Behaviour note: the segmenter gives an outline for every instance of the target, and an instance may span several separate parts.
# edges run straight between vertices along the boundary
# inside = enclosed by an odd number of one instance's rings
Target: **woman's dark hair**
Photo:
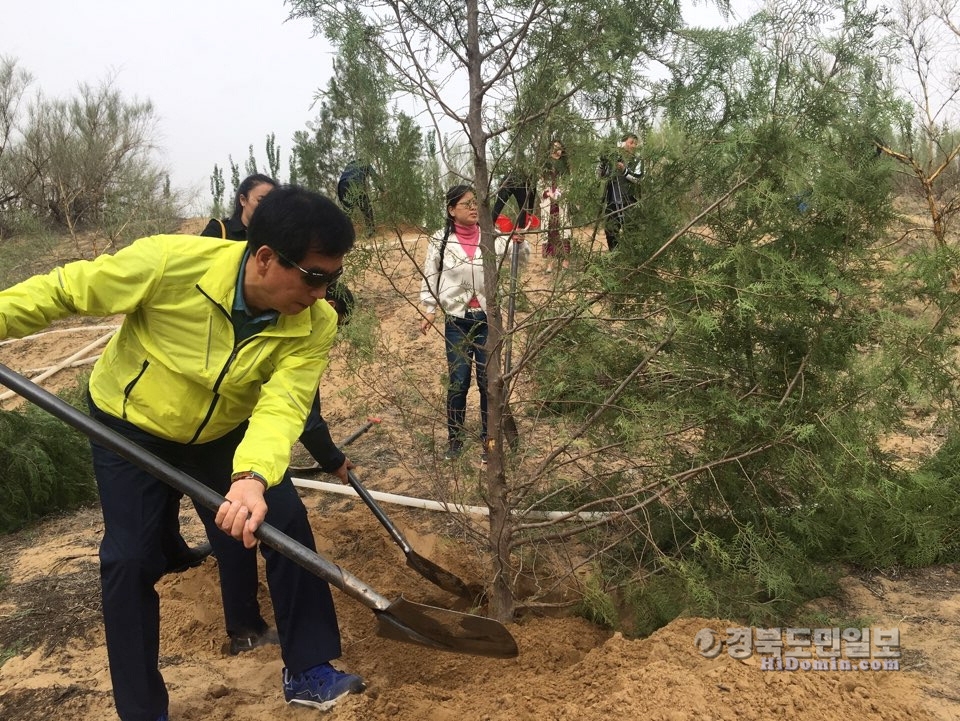
[[[271,247],[290,261],[299,263],[311,249],[327,257],[339,257],[353,248],[355,237],[355,231],[349,217],[328,197],[295,185],[280,185],[261,200],[253,214],[247,233],[248,243],[253,251],[264,245]],[[289,265],[282,260],[280,264]]]
[[[445,195],[445,223],[444,234],[441,240],[439,248],[439,256],[436,294],[439,296],[440,277],[443,271],[443,264],[446,246],[450,235],[454,227],[454,222],[449,212],[450,208],[455,207],[462,197],[468,193],[475,193],[474,188],[468,185],[463,184],[459,184],[449,188]]]
[[[247,177],[242,181],[237,189],[235,196],[233,214],[229,217],[234,220],[240,220],[243,209],[241,202],[241,197],[245,197],[257,186],[263,184],[268,184],[274,187],[278,186],[277,181],[265,174],[257,173]]]

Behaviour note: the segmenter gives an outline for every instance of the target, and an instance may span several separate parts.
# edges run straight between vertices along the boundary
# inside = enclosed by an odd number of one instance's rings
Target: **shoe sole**
[[[289,705],[296,705],[307,706],[322,711],[328,711],[340,700],[349,695],[362,693],[365,689],[365,686],[357,690],[348,690],[333,699],[321,702],[301,699],[292,699],[285,702]]]

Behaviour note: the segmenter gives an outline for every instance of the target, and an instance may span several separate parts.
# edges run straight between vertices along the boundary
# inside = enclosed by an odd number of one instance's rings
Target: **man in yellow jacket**
[[[301,432],[336,333],[337,315],[324,298],[326,287],[341,275],[343,258],[355,241],[350,219],[330,199],[295,186],[277,188],[262,200],[249,225],[247,243],[187,236],[158,236],[141,239],[113,255],[69,264],[0,292],[0,339],[31,334],[56,319],[76,314],[98,316],[124,314],[123,323],[92,371],[89,388],[91,415],[227,497],[217,514],[195,504],[217,558],[227,626],[245,611],[230,602],[243,548],[255,546],[254,532],[264,520],[313,550],[315,546],[306,511],[286,471],[291,448]],[[93,460],[105,523],[100,555],[105,631],[116,708],[122,721],[168,721],[168,695],[159,668],[159,599],[154,587],[167,565],[161,546],[165,504],[173,489],[112,451],[93,442]],[[284,663],[282,682],[286,701],[327,709],[342,695],[363,691],[362,678],[336,670],[329,662],[341,655],[339,629],[328,584],[271,549],[262,547]]]

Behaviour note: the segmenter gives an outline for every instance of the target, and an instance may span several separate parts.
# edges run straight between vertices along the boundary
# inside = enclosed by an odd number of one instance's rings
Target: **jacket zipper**
[[[212,390],[213,397],[205,415],[188,444],[195,443],[210,420],[220,399],[219,388],[237,355],[239,351],[249,339],[246,340],[238,344],[236,342],[217,379]],[[204,292],[200,286],[196,285],[197,290],[220,310],[226,318],[230,324],[231,332],[235,334],[231,317],[225,308]]]
[[[132,380],[124,387],[121,417],[125,420],[127,419],[126,413],[126,409],[129,396],[132,391],[149,366],[149,361],[144,359],[140,370]]]

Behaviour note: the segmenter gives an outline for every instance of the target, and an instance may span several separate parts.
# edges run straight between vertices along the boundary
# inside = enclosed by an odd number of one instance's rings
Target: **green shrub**
[[[84,435],[65,426],[61,421],[32,405],[13,411],[0,411],[0,468],[7,469],[0,477],[0,493],[5,500],[0,506],[0,532],[10,532],[48,514],[75,509],[96,499],[97,491],[93,476],[89,445]],[[78,390],[64,396],[77,406],[82,396]]]

